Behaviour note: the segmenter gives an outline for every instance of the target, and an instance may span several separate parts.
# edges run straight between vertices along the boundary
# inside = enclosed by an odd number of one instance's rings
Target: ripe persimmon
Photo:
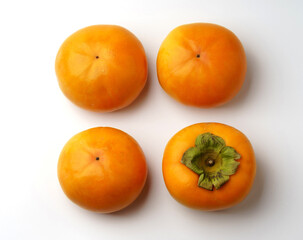
[[[139,40],[129,31],[123,27],[112,25],[96,25],[84,28],[76,32],[67,38],[59,49],[56,59],[55,68],[60,88],[67,98],[77,105],[88,110],[104,112],[107,111],[113,111],[125,107],[135,100],[145,85],[147,78],[147,61],[144,49]]]
[[[241,43],[234,33],[227,29],[218,25],[206,23],[195,23],[179,26],[170,32],[163,42],[159,50],[157,58],[157,71],[159,83],[162,87],[170,96],[187,105],[209,108],[223,104],[233,98],[239,91],[244,81],[246,72],[246,59],[244,49]]]
[[[219,123],[200,123],[186,127],[173,136],[167,144],[163,157],[162,167],[164,180],[167,188],[170,193],[178,202],[192,208],[203,210],[218,210],[231,207],[243,200],[249,192],[253,184],[256,170],[256,163],[253,149],[249,141],[245,135],[235,128]]]
[[[59,181],[64,192],[70,200],[82,207],[89,210],[105,213],[117,211],[124,208],[130,204],[137,198],[144,186],[147,175],[147,167],[144,155],[139,145],[131,136],[120,130],[108,127],[98,127],[81,132],[71,138],[64,147],[60,155],[58,163],[58,175]]]

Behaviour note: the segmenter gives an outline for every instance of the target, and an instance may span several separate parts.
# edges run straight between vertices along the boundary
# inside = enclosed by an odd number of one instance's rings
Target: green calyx
[[[213,190],[213,186],[218,190],[221,186],[229,180],[229,176],[235,174],[240,163],[237,161],[241,157],[239,153],[237,153],[235,149],[226,145],[224,140],[220,137],[214,135],[210,133],[205,133],[198,136],[195,142],[195,146],[188,149],[184,154],[182,158],[181,162],[189,168],[200,176],[198,182],[198,186],[208,190]]]

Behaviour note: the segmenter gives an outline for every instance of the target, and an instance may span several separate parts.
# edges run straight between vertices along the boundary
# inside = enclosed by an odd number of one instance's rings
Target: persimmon
[[[246,58],[243,46],[240,41],[233,32],[221,26],[208,23],[195,23],[180,26],[171,31],[162,43],[157,56],[157,73],[159,82],[163,89],[173,98],[187,105],[207,108],[221,105],[232,99],[239,91],[245,79],[246,69]]]
[[[78,133],[69,140],[64,147],[60,155],[58,163],[58,175],[59,181],[64,192],[70,200],[82,207],[89,210],[105,213],[115,212],[124,208],[130,204],[138,197],[144,186],[147,175],[147,167],[144,155],[139,145],[131,136],[120,130],[108,127],[97,127]]]
[[[88,110],[103,112],[116,110],[125,107],[134,101],[145,85],[147,78],[147,61],[144,49],[142,45],[135,35],[123,27],[112,25],[94,25],[82,29],[76,32],[67,38],[59,49],[56,59],[55,68],[60,88],[67,98],[77,105]]]
[[[203,210],[218,210],[231,207],[242,201],[248,194],[253,184],[256,170],[256,163],[253,149],[249,141],[245,135],[235,128],[219,123],[199,123],[187,127],[175,134],[169,141],[164,151],[162,166],[164,180],[169,193],[180,203],[192,208]]]

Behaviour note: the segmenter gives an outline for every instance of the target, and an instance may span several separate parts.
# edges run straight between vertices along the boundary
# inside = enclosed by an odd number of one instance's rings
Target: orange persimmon
[[[242,201],[247,195],[252,187],[255,176],[256,168],[255,158],[253,149],[249,141],[245,135],[235,128],[219,123],[200,123],[186,127],[173,136],[167,144],[163,157],[162,167],[164,180],[167,188],[170,193],[178,202],[192,208],[203,210],[218,210],[228,208]]]
[[[112,25],[94,25],[82,29],[76,32],[67,38],[59,49],[56,59],[55,68],[60,88],[66,97],[78,106],[89,110],[103,112],[116,110],[125,107],[135,100],[145,85],[147,78],[147,61],[144,49],[139,40],[129,31],[123,27]]]
[[[246,59],[244,49],[241,43],[234,33],[227,29],[218,25],[207,23],[195,23],[180,26],[171,31],[162,43],[157,56],[157,73],[159,82],[162,87],[170,96],[183,103],[189,105],[208,108],[224,104],[235,96],[240,89],[244,81],[246,72]]]
[[[137,198],[144,186],[147,175],[147,167],[144,155],[139,145],[131,136],[120,130],[108,127],[98,127],[81,132],[71,138],[64,147],[60,155],[58,163],[58,175],[59,181],[64,192],[70,200],[82,207],[89,210],[105,213],[117,211],[124,208],[130,204]]]

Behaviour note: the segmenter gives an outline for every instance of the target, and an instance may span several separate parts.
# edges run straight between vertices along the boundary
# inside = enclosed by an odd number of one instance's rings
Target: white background
[[[133,239],[276,239],[301,239],[303,219],[303,125],[303,46],[303,1],[176,1],[100,1],[0,1],[0,70],[1,88],[0,101],[1,107],[0,224],[0,239]],[[231,209],[218,212],[202,212],[189,209],[179,204],[171,198],[164,185],[161,169],[162,156],[166,143],[179,130],[194,123],[208,121],[222,122],[237,128],[246,134],[253,144],[257,159],[258,170],[252,191],[245,201]],[[140,96],[131,106],[113,113],[94,113],[77,108],[65,98],[58,87],[54,69],[55,56],[62,42],[76,30],[94,24],[118,24],[132,31],[141,41],[145,48],[149,65],[148,83]],[[222,25],[233,31],[242,42],[246,50],[248,65],[247,78],[239,94],[230,102],[222,107],[211,109],[200,109],[181,105],[166,95],[158,83],[156,75],[156,57],[160,44],[170,30],[179,25],[193,22],[210,22]],[[139,142],[145,153],[149,168],[149,175],[145,189],[133,205],[120,212],[104,215],[83,210],[68,200],[63,193],[58,183],[56,170],[58,156],[65,142],[76,133],[95,126],[110,126],[118,128],[130,134]]]

